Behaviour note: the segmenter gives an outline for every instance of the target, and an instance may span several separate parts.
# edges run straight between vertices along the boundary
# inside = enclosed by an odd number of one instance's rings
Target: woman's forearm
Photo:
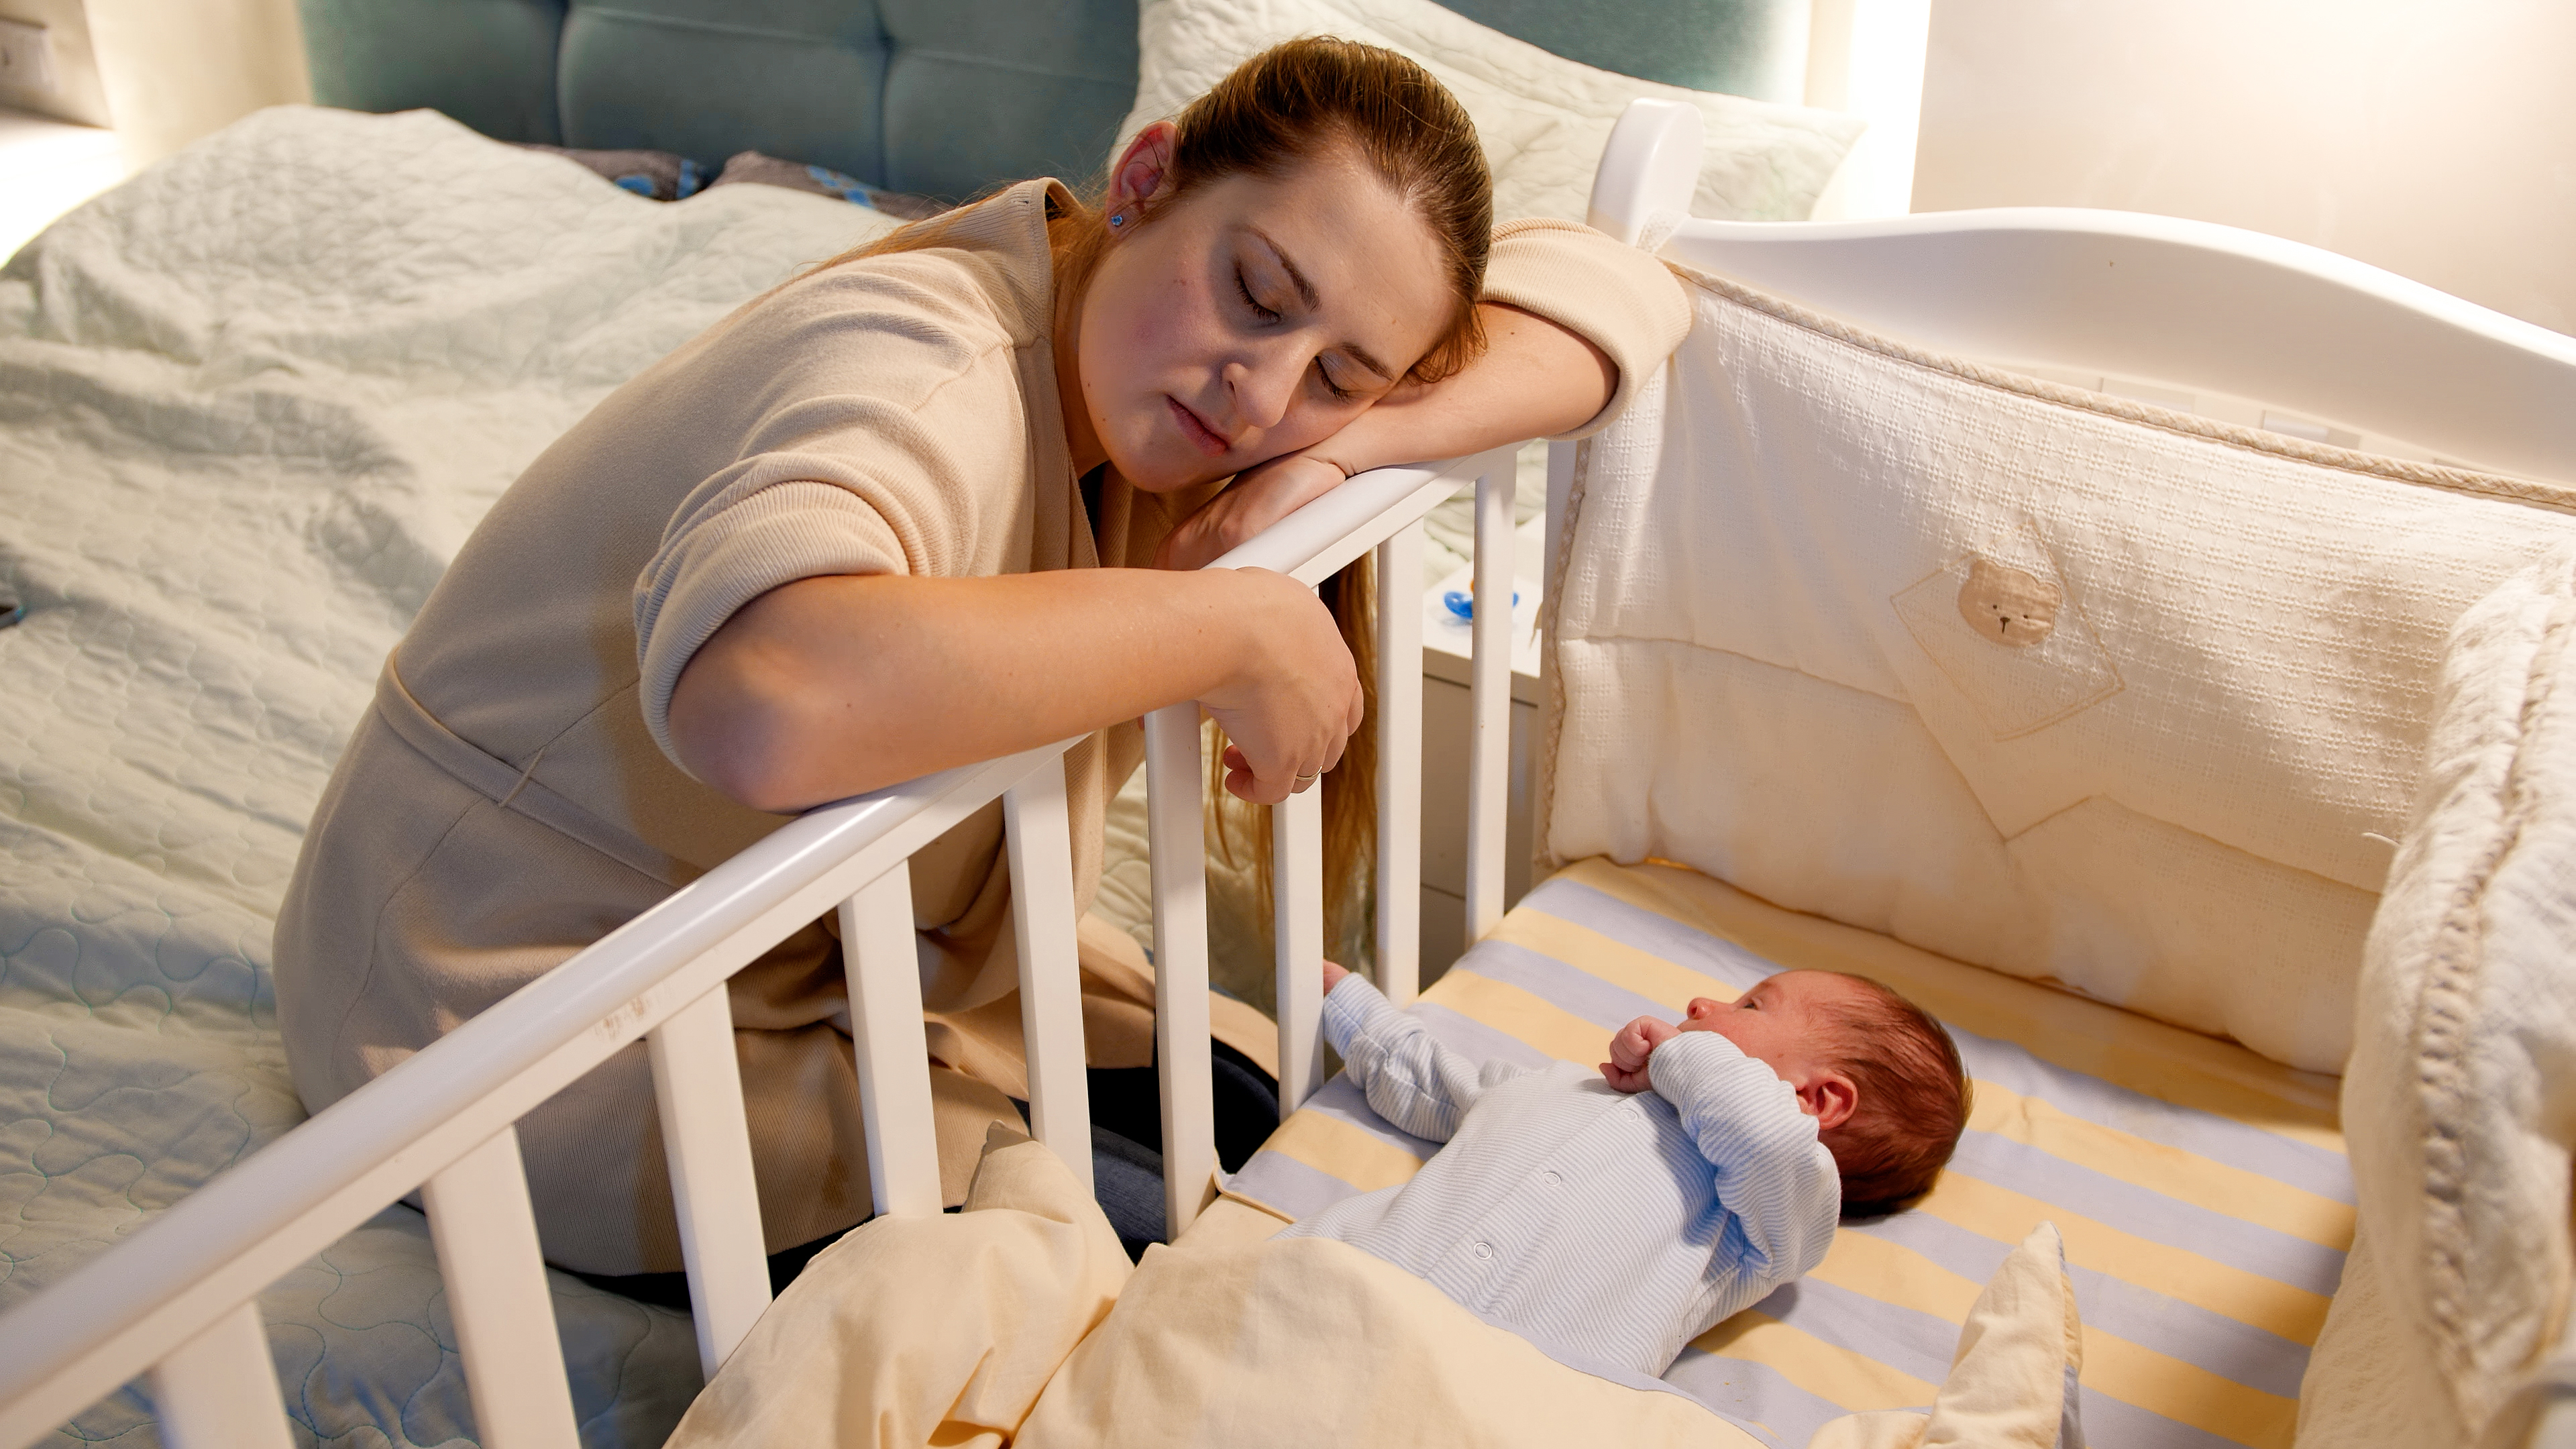
[[[1158,568],[1193,569],[1212,561],[1360,471],[1384,466],[1448,459],[1527,439],[1573,431],[1596,417],[1616,390],[1619,372],[1608,356],[1586,338],[1534,314],[1497,303],[1480,306],[1489,346],[1472,365],[1436,385],[1405,388],[1370,408],[1325,441],[1248,470],[1167,536],[1155,557]]]
[[[1294,714],[1304,693],[1331,693],[1330,661],[1314,659],[1318,637],[1340,651],[1329,617],[1308,591],[1282,576],[1245,569],[1174,573],[1127,569],[1094,569],[967,579],[866,576],[813,577],[773,590],[744,607],[695,654],[676,685],[668,713],[678,761],[692,774],[754,808],[785,813],[948,768],[1087,733],[1185,699],[1261,705]],[[1310,730],[1274,749],[1277,793],[1284,795],[1290,775],[1320,768]],[[1340,700],[1305,700],[1309,713],[1343,715]]]
[[[1350,474],[1378,467],[1462,456],[1503,444],[1572,431],[1597,416],[1616,390],[1619,372],[1609,357],[1590,341],[1559,324],[1517,308],[1487,302],[1479,308],[1488,346],[1468,368],[1437,384],[1400,390],[1358,417],[1335,436],[1309,450]]]

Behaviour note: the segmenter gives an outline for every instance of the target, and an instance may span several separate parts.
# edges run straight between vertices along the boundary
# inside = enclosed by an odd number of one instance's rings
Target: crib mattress
[[[2137,1449],[2289,1445],[2300,1380],[2353,1235],[2354,1200],[2336,1115],[2337,1079],[2283,1067],[2228,1043],[1772,906],[1681,867],[1580,862],[1538,887],[1411,1008],[1445,1044],[1483,1059],[1601,1061],[1610,1032],[1640,1013],[1676,1014],[1693,995],[1728,998],[1780,968],[1826,968],[1865,974],[1900,989],[1950,1026],[1974,1081],[1975,1110],[1952,1165],[1918,1207],[1877,1221],[1845,1225],[1820,1268],[1699,1337],[1665,1376],[1669,1383],[1772,1441],[1796,1449],[1826,1420],[1854,1411],[1928,1406],[1946,1373],[1971,1302],[2007,1253],[2042,1219],[2061,1228],[2084,1323],[2082,1416],[2097,1441]],[[1337,1076],[1227,1184],[1228,1194],[1291,1218],[1408,1178],[1435,1146],[1390,1128]]]

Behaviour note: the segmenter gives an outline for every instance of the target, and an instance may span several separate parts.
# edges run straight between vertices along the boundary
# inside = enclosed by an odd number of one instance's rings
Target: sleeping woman
[[[832,260],[756,299],[616,391],[533,463],[476,529],[389,660],[309,829],[275,941],[280,1019],[297,1090],[318,1111],[579,951],[804,809],[942,769],[1083,735],[1066,757],[1079,900],[1087,905],[1101,869],[1103,809],[1142,756],[1140,714],[1196,700],[1227,730],[1226,788],[1271,804],[1330,772],[1365,714],[1362,684],[1341,626],[1318,596],[1279,574],[1200,567],[1356,471],[1600,428],[1677,344],[1688,319],[1679,284],[1652,258],[1565,222],[1492,223],[1487,171],[1467,114],[1425,71],[1387,50],[1308,39],[1257,56],[1174,120],[1147,127],[1116,158],[1099,205],[1037,179]],[[824,1240],[867,1216],[870,1199],[841,963],[828,923],[815,922],[732,978],[729,994],[769,1250]],[[1026,1094],[998,803],[912,858],[944,1185],[958,1202],[988,1126]],[[527,1116],[518,1131],[547,1257],[592,1275],[664,1273],[682,1266],[644,1046],[637,1043]],[[1095,1068],[1151,1066],[1151,970],[1127,936],[1087,921],[1081,935],[1088,1054]]]

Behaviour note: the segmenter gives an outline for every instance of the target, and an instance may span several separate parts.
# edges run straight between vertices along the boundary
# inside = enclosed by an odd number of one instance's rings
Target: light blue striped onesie
[[[1839,1172],[1788,1083],[1713,1031],[1682,1032],[1656,1049],[1648,1062],[1652,1092],[1620,1094],[1595,1072],[1562,1061],[1540,1071],[1505,1062],[1474,1063],[1439,1043],[1356,974],[1326,997],[1323,1027],[1374,1110],[1400,1130],[1447,1144],[1408,1183],[1346,1199],[1280,1234],[1338,1238],[1424,1279],[1485,1320],[1519,1334],[1560,1361],[1614,1378],[1659,1378],[1693,1337],[1816,1266],[1830,1246],[1840,1213]]]

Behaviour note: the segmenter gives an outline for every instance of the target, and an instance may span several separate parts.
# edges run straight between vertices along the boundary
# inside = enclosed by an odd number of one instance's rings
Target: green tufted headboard
[[[580,147],[668,149],[713,164],[742,149],[827,165],[888,189],[954,198],[1036,174],[1085,179],[1098,168],[1136,92],[1138,0],[299,0],[317,101],[372,112],[430,106],[496,138]],[[1807,0],[1451,0],[1459,13],[1578,61],[1650,80],[1780,100],[1759,90],[1776,47],[1804,43]]]

